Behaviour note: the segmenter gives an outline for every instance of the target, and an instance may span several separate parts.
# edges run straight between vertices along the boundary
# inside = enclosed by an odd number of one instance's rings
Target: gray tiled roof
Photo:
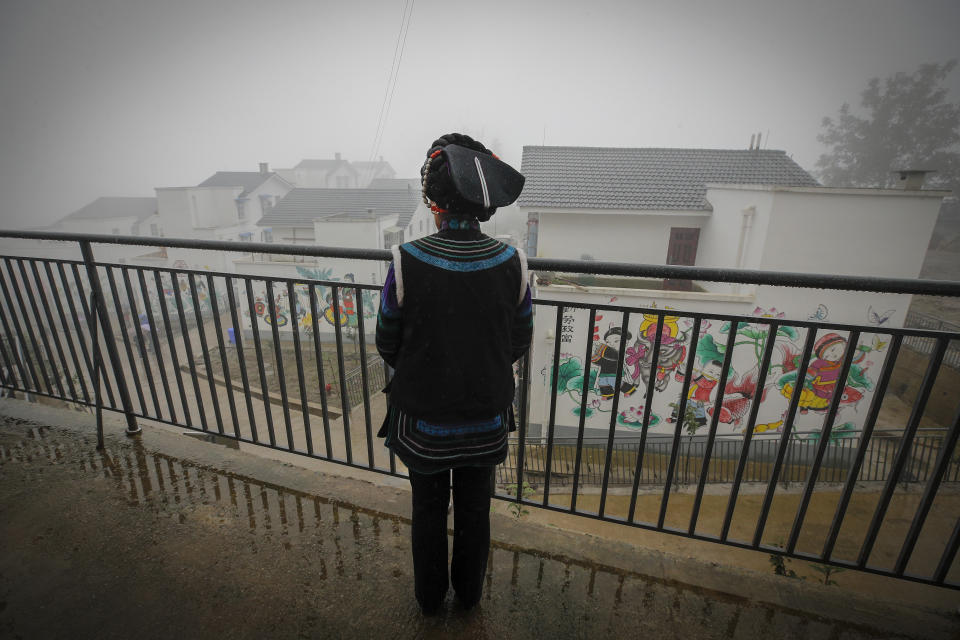
[[[135,217],[141,221],[155,213],[157,209],[157,197],[101,197],[64,218],[72,221],[86,219],[101,219]]]
[[[521,169],[527,181],[518,203],[520,207],[539,207],[650,210],[709,210],[710,206],[705,197],[707,183],[717,183],[789,186],[818,186],[818,182],[781,150],[745,150],[524,146]]]
[[[240,195],[242,197],[254,190],[275,174],[271,172],[266,174],[258,172],[230,172],[222,171],[216,173],[198,185],[201,187],[241,187],[243,190]]]
[[[419,193],[421,188],[421,182],[419,178],[408,179],[402,178],[374,178],[367,187],[373,189],[405,189],[409,188]]]
[[[339,220],[350,219],[364,219],[370,217],[368,210],[372,209],[375,217],[399,216],[400,220],[399,225],[406,226],[420,201],[419,191],[405,189],[344,189],[298,188],[290,191],[275,206],[272,211],[261,218],[258,226],[311,226],[316,219],[335,217]]]

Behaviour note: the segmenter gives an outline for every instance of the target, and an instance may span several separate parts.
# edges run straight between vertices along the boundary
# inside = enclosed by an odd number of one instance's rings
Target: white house
[[[561,147],[524,147],[522,171],[528,180],[518,206],[528,214],[528,254],[544,257],[794,272],[916,278],[919,273],[945,191],[823,188],[781,150],[629,149]],[[693,322],[683,311],[747,316],[875,326],[877,332],[861,334],[854,366],[858,384],[846,389],[837,424],[852,432],[861,422],[890,337],[882,329],[902,325],[911,296],[702,282],[650,280],[540,273],[536,280],[539,298],[644,309],[631,313],[626,335],[620,335],[623,315],[615,310],[598,312],[595,327],[588,327],[587,311],[566,309],[557,337],[555,313],[542,306],[536,316],[532,424],[546,422],[554,340],[561,340],[560,369],[573,386],[558,391],[557,425],[568,435],[579,421],[583,364],[589,340],[593,359],[607,338],[612,354],[626,348],[625,386],[615,390],[597,380],[589,385],[586,428],[605,434],[614,396],[620,396],[616,428],[626,433],[641,427],[644,395],[636,390],[656,371],[657,389],[651,409],[651,433],[672,434],[671,404],[678,404],[686,348],[690,345]],[[772,431],[782,427],[783,412],[792,394],[789,369],[806,336],[803,329],[779,334],[774,359],[777,374],[768,379],[759,421]],[[710,411],[717,392],[707,383],[722,356],[730,327],[727,321],[704,319],[695,365],[690,402],[699,412]],[[743,336],[737,338],[726,398],[760,393],[755,389],[733,392],[730,387],[755,385],[765,326],[742,325]],[[825,406],[814,406],[824,398],[802,396],[796,429],[819,430]],[[723,407],[720,434],[739,434],[747,402]],[[649,363],[656,326],[655,310],[677,310],[667,315],[661,332],[666,340],[659,364]],[[820,329],[815,337],[823,351],[832,339],[847,348],[848,331]]]
[[[87,233],[113,235],[157,235],[152,233],[155,229],[158,206],[157,197],[102,197],[63,218],[50,227],[50,230],[71,233]]]
[[[259,222],[293,187],[281,177],[270,171],[266,163],[261,163],[258,172],[217,172],[196,186],[156,188],[160,234],[168,237],[236,241],[272,241],[269,227],[258,226]],[[177,249],[168,249],[169,266],[219,270],[232,270],[232,264],[225,255],[213,255],[209,252]]]
[[[304,159],[291,169],[276,169],[278,173],[291,184],[299,188],[367,188],[375,179],[395,179],[395,172],[388,162],[384,161],[382,157],[376,161],[352,162],[345,160],[338,151],[333,159]]]
[[[278,243],[373,249],[387,249],[408,239],[405,234],[418,208],[425,208],[420,199],[420,192],[405,184],[397,188],[293,189],[259,223],[260,227],[272,228],[274,241]],[[234,260],[236,272],[244,274],[366,284],[382,284],[388,264],[359,260],[277,255],[249,255]],[[345,326],[356,326],[355,314],[362,309],[369,333],[374,330],[377,300],[375,295],[365,296],[363,301],[353,301],[351,292],[346,300],[341,300],[341,322]],[[307,293],[304,287],[296,292],[298,299],[296,316],[302,330],[312,330]],[[332,300],[326,287],[320,289],[323,318],[320,327],[323,333],[333,333],[334,314],[330,308]],[[291,330],[292,306],[283,294],[277,306],[276,326],[287,333]],[[257,306],[261,329],[268,329],[272,323],[267,310],[267,304]],[[266,300],[264,285],[256,283],[256,296],[262,301]]]

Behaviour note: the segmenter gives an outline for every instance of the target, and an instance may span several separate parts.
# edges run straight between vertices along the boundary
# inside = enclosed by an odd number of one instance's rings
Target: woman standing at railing
[[[450,581],[461,605],[469,609],[480,600],[490,543],[489,518],[492,471],[507,455],[508,433],[515,429],[512,408],[514,389],[512,365],[528,349],[532,334],[531,302],[523,253],[480,233],[479,222],[487,220],[497,208],[515,202],[523,186],[524,177],[468,136],[450,133],[434,142],[421,171],[423,200],[434,211],[438,233],[393,248],[394,259],[386,277],[378,319],[376,343],[385,361],[396,369],[389,386],[388,413],[379,434],[408,468],[413,495],[412,544],[416,598],[424,614],[436,613],[442,605]],[[447,516],[452,478],[454,505],[454,545],[449,580],[447,570]]]

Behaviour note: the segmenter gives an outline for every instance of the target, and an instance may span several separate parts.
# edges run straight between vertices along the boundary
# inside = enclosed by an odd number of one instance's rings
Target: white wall
[[[331,246],[355,248],[377,249],[382,248],[383,242],[381,228],[381,221],[377,219],[366,221],[345,221],[339,222],[318,220],[314,223],[316,244],[323,246]]]
[[[702,227],[709,219],[704,215],[689,215],[680,213],[658,212],[639,214],[614,213],[610,214],[590,213],[554,213],[541,212],[540,217],[538,247],[538,257],[578,259],[585,253],[598,260],[652,264],[665,264],[671,227]]]
[[[707,267],[756,269],[760,267],[763,247],[769,225],[773,199],[773,195],[765,191],[747,191],[732,189],[712,188],[707,191],[706,198],[713,208],[711,215],[703,225],[698,248],[697,265]],[[751,221],[745,221],[744,211],[751,208],[755,212]],[[742,256],[738,265],[738,249]]]
[[[886,277],[918,277],[943,196],[891,190],[817,190],[775,191],[771,223],[760,267],[767,270],[796,271]]]

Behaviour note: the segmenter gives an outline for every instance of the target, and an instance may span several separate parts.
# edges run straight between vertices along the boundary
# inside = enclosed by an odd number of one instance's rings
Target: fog
[[[338,3],[302,0],[258,1],[18,0],[5,2],[0,32],[0,227],[49,224],[101,196],[151,196],[154,187],[195,185],[217,170],[256,170],[258,161],[289,168],[303,158],[327,158],[340,151],[348,161],[383,156],[403,178],[416,176],[425,150],[436,136],[449,131],[468,131],[507,160],[518,165],[524,144],[649,147],[747,148],[752,134],[762,132],[764,148],[784,149],[810,171],[822,150],[816,140],[822,120],[848,101],[855,106],[868,79],[960,56],[956,28],[960,21],[960,4],[954,0],[913,2],[842,1],[644,2],[634,1],[550,2],[415,0],[394,87],[388,83],[406,6],[403,0]],[[947,82],[951,100],[960,100],[960,71]],[[385,100],[390,106],[377,144],[378,118]]]

